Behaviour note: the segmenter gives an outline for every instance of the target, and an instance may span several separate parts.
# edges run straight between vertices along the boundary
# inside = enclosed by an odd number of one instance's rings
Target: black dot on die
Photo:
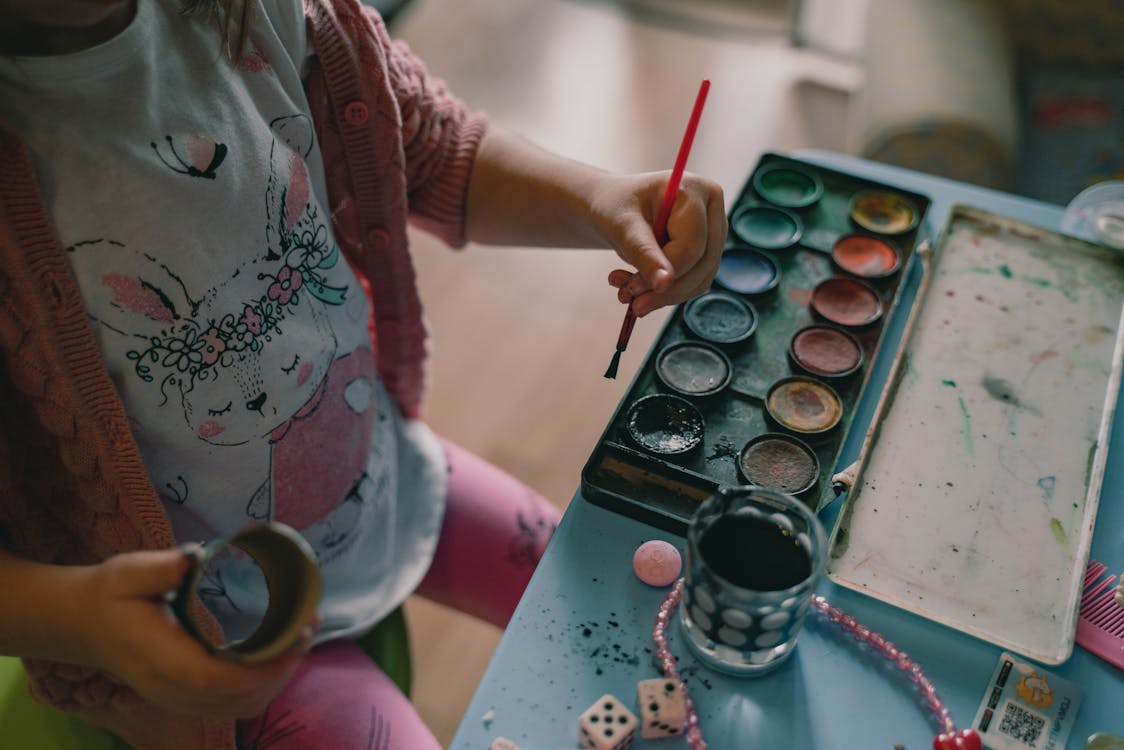
[[[618,722],[622,724],[626,724],[627,722],[627,717],[623,715],[622,715],[618,717]]]
[[[650,703],[648,707],[650,711],[654,712],[658,711],[659,707],[658,703],[654,702],[654,701]]]
[[[596,715],[590,717],[590,722],[593,723],[597,723],[600,721],[600,717]]]
[[[664,684],[665,692],[674,692],[676,688],[676,683],[669,681]]]
[[[611,737],[614,735],[614,731],[611,727],[607,727],[604,731],[604,736],[607,737]]]

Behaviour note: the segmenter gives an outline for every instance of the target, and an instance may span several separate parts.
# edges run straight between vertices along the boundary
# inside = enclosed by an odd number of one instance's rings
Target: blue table
[[[612,693],[633,707],[636,681],[657,677],[650,633],[655,612],[666,591],[645,586],[632,574],[631,557],[637,545],[652,538],[667,539],[682,549],[684,540],[589,503],[578,490],[495,653],[452,744],[450,750],[485,750],[497,735],[512,739],[525,750],[558,750],[577,746],[577,716],[603,694]],[[793,657],[776,672],[755,680],[730,679],[698,667],[675,627],[669,629],[672,647],[698,704],[705,738],[712,750],[761,749],[891,750],[898,743],[911,750],[930,748],[936,729],[909,681],[818,618],[810,615]],[[1002,649],[824,580],[818,592],[896,644],[924,667],[960,727],[970,726]],[[1057,230],[1064,211],[1059,207],[828,152],[804,151],[794,157],[928,195],[933,201],[927,217],[927,235],[937,240],[954,204],[968,204]],[[1077,646],[1067,663],[1047,669],[1081,685],[1086,693],[1067,747],[1079,750],[1094,731],[1124,735],[1124,673]],[[1124,570],[1124,415],[1116,415],[1091,555],[1116,571]],[[855,459],[879,389],[873,386],[858,411],[840,465]],[[899,314],[889,324],[886,343],[871,375],[873,384],[883,383],[906,316]],[[686,748],[685,740],[638,740],[634,748]],[[837,501],[820,513],[826,528],[832,528],[841,505]],[[916,292],[918,272],[906,280],[906,301]]]

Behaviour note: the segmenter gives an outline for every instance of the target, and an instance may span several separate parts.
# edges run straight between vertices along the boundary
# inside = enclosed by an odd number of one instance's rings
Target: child
[[[614,271],[609,281],[640,315],[684,300],[708,287],[723,247],[726,225],[721,190],[713,182],[687,175],[669,221],[669,240],[661,250],[650,229],[668,174],[615,176],[546,153],[473,115],[355,0],[191,0],[11,0],[0,0],[0,586],[0,652],[24,657],[35,696],[111,730],[139,748],[362,748],[430,750],[438,746],[407,701],[354,642],[415,590],[503,626],[558,519],[552,505],[498,470],[433,435],[419,419],[426,335],[406,245],[407,219],[459,248],[467,242],[612,248],[638,272]],[[179,544],[228,536],[248,523],[268,518],[296,527],[314,548],[325,584],[317,619],[292,653],[249,667],[210,654],[168,617],[162,595],[177,586],[191,563]],[[269,594],[234,556],[209,571],[199,590],[209,637],[245,636],[263,610]]]

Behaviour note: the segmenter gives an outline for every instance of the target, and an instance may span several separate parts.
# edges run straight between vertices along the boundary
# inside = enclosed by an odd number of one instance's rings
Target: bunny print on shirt
[[[323,212],[311,191],[306,157],[312,147],[313,132],[309,118],[300,115],[273,120],[261,246],[248,253],[231,253],[231,267],[203,288],[186,280],[193,259],[158,248],[133,248],[107,238],[81,242],[68,248],[76,269],[99,282],[83,288],[89,314],[100,328],[100,341],[120,358],[114,371],[126,400],[139,444],[175,527],[177,538],[208,539],[229,534],[251,520],[277,520],[300,530],[315,548],[322,566],[343,552],[370,513],[393,514],[387,496],[392,490],[393,439],[389,419],[376,398],[376,371],[367,327],[368,301],[332,238]],[[177,174],[220,180],[230,161],[212,157],[226,150],[194,136],[184,137],[183,160],[172,136],[153,144],[154,157]],[[191,164],[197,154],[209,157],[203,169]],[[216,582],[216,597],[230,594]]]

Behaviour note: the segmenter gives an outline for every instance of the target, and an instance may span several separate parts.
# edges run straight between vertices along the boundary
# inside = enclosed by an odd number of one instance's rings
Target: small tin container
[[[722,256],[714,281],[720,286],[730,291],[749,296],[763,295],[776,289],[780,281],[781,273],[775,261],[765,254],[745,246],[736,246],[726,249]]]
[[[732,379],[732,365],[728,356],[714,346],[703,342],[683,341],[665,347],[657,356],[655,367],[656,374],[663,386],[676,394],[691,398],[707,398],[722,392]]]
[[[821,378],[843,380],[855,374],[861,369],[864,357],[861,344],[852,334],[842,329],[828,325],[817,324],[805,327],[796,332],[791,339],[789,349],[789,357],[794,366],[804,372]]]
[[[842,236],[832,246],[831,255],[836,266],[843,271],[858,277],[871,280],[885,279],[897,273],[901,267],[901,254],[895,246],[887,240],[867,234],[855,233]]]
[[[898,193],[882,190],[864,190],[855,194],[850,202],[849,211],[850,218],[859,227],[878,234],[889,235],[900,235],[915,229],[920,221],[920,212],[912,202]]]
[[[796,435],[811,442],[823,441],[832,436],[842,419],[843,413],[842,401],[834,389],[825,383],[807,376],[792,376],[778,381],[771,386],[765,400],[766,413],[771,423],[777,428]]]
[[[670,458],[686,456],[696,449],[703,441],[705,425],[701,412],[685,398],[669,394],[650,394],[637,399],[629,408],[625,417],[625,425],[629,438],[639,447],[651,453]]]
[[[820,319],[848,329],[859,330],[871,327],[881,319],[883,314],[883,305],[879,295],[871,286],[859,280],[844,276],[835,276],[821,281],[813,290],[809,303],[812,313]]]
[[[702,294],[687,302],[683,311],[683,323],[693,335],[720,346],[733,347],[743,344],[751,338],[757,327],[758,317],[755,308],[748,302],[735,295],[718,291],[710,291]]]
[[[824,189],[822,181],[810,171],[786,165],[774,165],[761,168],[754,173],[752,180],[755,191],[762,199],[780,207],[796,209],[808,207],[819,201],[823,194]]]
[[[749,484],[788,493],[800,497],[806,497],[815,489],[819,478],[819,461],[811,447],[795,436],[778,432],[769,432],[758,435],[747,442],[737,457],[737,468],[740,477]]]
[[[731,229],[740,240],[751,247],[767,250],[784,250],[794,245],[800,240],[803,230],[803,223],[795,213],[785,209],[764,204],[762,205],[745,205],[735,211],[730,221]]]

